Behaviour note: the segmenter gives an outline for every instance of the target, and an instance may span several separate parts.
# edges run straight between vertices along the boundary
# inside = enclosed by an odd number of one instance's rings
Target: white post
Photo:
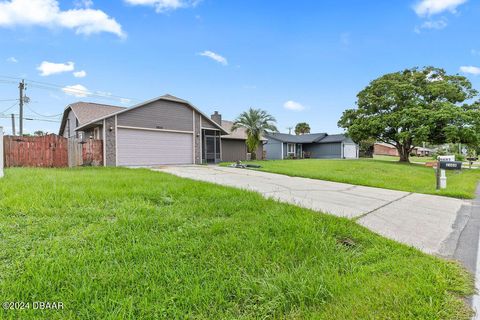
[[[442,189],[446,189],[447,187],[447,179],[445,170],[441,169],[440,174],[441,172],[440,181],[440,188]]]
[[[3,138],[3,127],[0,126],[0,177],[1,179],[4,175],[4,155]]]

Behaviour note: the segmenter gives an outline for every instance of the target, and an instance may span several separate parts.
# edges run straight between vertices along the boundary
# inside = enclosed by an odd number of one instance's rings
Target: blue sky
[[[341,132],[336,124],[343,110],[354,107],[356,94],[372,80],[382,74],[416,66],[432,65],[444,68],[449,72],[464,74],[480,89],[480,1],[467,0],[379,1],[327,1],[181,0],[114,0],[108,1],[0,0],[0,100],[16,99],[18,95],[17,80],[5,77],[27,78],[27,94],[32,100],[25,112],[27,117],[49,121],[25,121],[25,127],[28,132],[40,129],[50,132],[58,132],[58,116],[68,103],[80,100],[127,106],[167,93],[189,100],[207,114],[219,109],[225,119],[233,119],[249,106],[265,109],[277,118],[280,131],[284,132],[299,121],[306,121],[311,125],[312,131]],[[0,118],[0,123],[7,133],[11,132],[11,119]],[[16,101],[0,101],[0,112],[8,108]],[[17,105],[2,114],[18,113]]]

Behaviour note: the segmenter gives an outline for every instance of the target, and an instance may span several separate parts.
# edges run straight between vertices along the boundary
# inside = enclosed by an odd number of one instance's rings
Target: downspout
[[[284,160],[284,144],[285,143],[281,142],[281,160]]]

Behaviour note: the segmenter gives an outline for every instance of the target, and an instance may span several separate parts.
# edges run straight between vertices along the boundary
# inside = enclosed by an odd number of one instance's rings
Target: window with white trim
[[[293,143],[287,143],[287,155],[295,155],[295,144]]]

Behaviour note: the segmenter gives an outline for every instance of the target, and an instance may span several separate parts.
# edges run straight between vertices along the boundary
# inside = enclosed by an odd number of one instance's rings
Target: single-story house
[[[222,160],[222,151],[221,136],[231,134],[189,102],[171,95],[165,95],[139,104],[129,108],[125,108],[87,103],[82,102],[68,106],[65,110],[60,128],[60,135],[69,137],[76,136],[103,140],[104,166],[145,166],[171,164],[190,164],[217,163]]]
[[[390,144],[381,142],[378,142],[374,144],[374,155],[381,155],[394,156],[398,157],[399,155],[398,151],[395,146],[394,146]],[[435,149],[419,147],[414,147],[411,152],[412,155],[421,156],[419,157],[428,156],[435,152]]]
[[[247,137],[246,128],[239,128],[232,132],[232,128],[234,123],[233,121],[223,120],[221,115],[217,110],[211,115],[211,119],[222,126],[229,134],[227,135],[222,135],[221,139],[222,157],[222,161],[230,162],[237,161],[244,161],[248,159],[248,153],[246,143]],[[259,160],[263,159],[263,151],[264,153],[263,145],[268,140],[262,137],[261,142],[259,146],[256,151],[256,155]]]
[[[326,133],[320,133],[300,135],[295,135],[280,133],[266,134],[265,136],[268,140],[264,147],[266,154],[266,159],[270,160],[277,159],[300,158],[311,158],[324,159],[328,158],[335,159],[353,159],[358,158],[359,148],[355,142],[343,134],[338,134],[330,135]]]
[[[374,144],[374,155],[380,155],[395,156],[399,156],[398,150],[393,146],[393,145],[381,142],[378,142]]]

